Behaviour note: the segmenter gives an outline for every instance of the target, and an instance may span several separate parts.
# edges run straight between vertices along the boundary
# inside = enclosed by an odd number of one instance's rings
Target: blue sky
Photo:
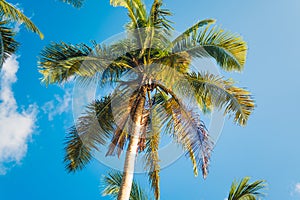
[[[249,44],[249,52],[245,71],[240,74],[223,74],[227,77],[232,77],[239,81],[239,86],[247,86],[254,95],[258,105],[245,128],[234,126],[231,119],[226,121],[222,134],[213,153],[209,176],[205,181],[200,177],[194,178],[190,162],[184,157],[161,171],[161,199],[183,199],[196,200],[225,199],[232,181],[249,175],[254,179],[266,179],[269,185],[266,199],[279,200],[295,200],[300,199],[300,172],[300,144],[299,112],[300,92],[300,70],[298,62],[300,41],[299,37],[300,31],[300,2],[296,0],[257,0],[247,1],[229,0],[203,1],[195,0],[175,1],[165,0],[165,4],[174,14],[172,20],[177,23],[174,26],[177,31],[182,31],[200,19],[213,18],[224,28],[241,34]],[[72,115],[70,105],[71,93],[68,85],[64,88],[56,86],[46,87],[39,82],[40,75],[37,70],[37,57],[41,49],[51,41],[63,41],[73,43],[88,42],[93,39],[101,42],[112,35],[123,31],[124,24],[128,21],[125,10],[121,8],[111,8],[108,1],[87,1],[82,9],[78,10],[55,0],[34,1],[21,1],[19,7],[23,8],[26,14],[38,25],[45,35],[45,39],[41,41],[36,35],[28,32],[22,26],[17,38],[22,44],[18,52],[18,57],[10,60],[9,64],[15,66],[17,58],[19,68],[16,74],[17,78],[12,75],[8,80],[11,84],[1,82],[1,87],[11,88],[16,102],[10,104],[11,123],[0,123],[3,127],[10,128],[17,134],[19,129],[26,130],[29,134],[12,153],[20,163],[6,163],[4,153],[0,158],[0,168],[4,166],[9,167],[5,175],[0,175],[0,199],[7,200],[28,199],[32,200],[73,199],[108,199],[100,196],[100,177],[110,169],[95,161],[82,171],[75,174],[67,174],[62,163],[63,155],[63,142],[65,129],[72,124]],[[137,175],[138,180],[147,187],[146,175]],[[0,101],[0,114],[9,106]],[[0,140],[4,141],[4,128],[0,129]],[[44,109],[46,103],[49,109]],[[146,0],[147,5],[152,1]],[[9,2],[19,3],[15,0]]]

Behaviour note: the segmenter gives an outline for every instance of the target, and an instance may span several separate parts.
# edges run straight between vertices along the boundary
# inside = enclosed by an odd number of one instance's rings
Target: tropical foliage
[[[14,37],[16,33],[12,27],[11,23],[14,22],[21,24],[22,24],[23,22],[27,29],[39,35],[42,40],[44,36],[42,33],[34,24],[29,18],[24,15],[21,11],[11,4],[4,0],[0,0],[0,70],[1,68],[3,63],[6,58],[12,54],[16,52],[18,46],[18,42],[15,41]]]
[[[109,171],[108,175],[104,176],[102,181],[103,183],[103,188],[102,195],[105,196],[110,196],[116,199],[118,195],[122,182],[122,174],[118,172],[112,172],[114,171],[110,172]],[[138,183],[134,180],[132,184],[132,189],[130,195],[130,200],[148,200],[150,199],[148,194],[144,191]]]
[[[204,179],[207,175],[213,143],[203,122],[200,118],[200,110],[225,109],[225,114],[232,115],[236,123],[243,126],[247,123],[249,117],[254,107],[253,99],[247,90],[237,87],[234,82],[208,72],[203,72],[201,66],[191,67],[193,59],[200,58],[213,58],[224,71],[242,71],[245,64],[247,49],[247,45],[239,35],[224,30],[214,25],[215,20],[209,19],[197,22],[176,38],[172,38],[172,23],[167,18],[172,14],[169,10],[162,8],[162,0],[155,0],[148,11],[142,0],[110,0],[111,5],[123,7],[127,9],[130,20],[125,26],[129,37],[104,46],[93,41],[91,46],[84,44],[52,43],[41,52],[39,63],[40,72],[43,76],[42,81],[46,84],[63,83],[72,79],[78,80],[85,85],[97,80],[103,86],[108,84],[113,87],[113,92],[102,91],[102,98],[88,104],[86,111],[69,131],[66,140],[66,153],[65,158],[66,166],[69,171],[75,171],[83,168],[91,159],[94,152],[108,145],[107,156],[120,155],[127,147],[123,177],[118,199],[129,199],[133,176],[134,165],[136,153],[145,152],[145,167],[149,172],[149,180],[154,191],[155,198],[159,199],[160,194],[159,185],[160,160],[158,152],[161,135],[168,135],[185,150],[192,162],[195,176],[201,169]],[[64,1],[80,8],[82,1]]]
[[[252,183],[247,182],[251,179],[248,177],[244,177],[240,182],[234,181],[231,186],[230,190],[229,195],[226,200],[257,200],[264,196],[264,194],[260,191],[266,187],[265,181],[263,180],[259,180]],[[116,198],[120,189],[121,185],[122,178],[122,174],[118,172],[111,172],[107,174],[109,175],[104,176],[102,181],[103,183],[103,190],[102,195],[105,196],[110,196],[114,198]],[[145,200],[152,199],[151,195],[146,195],[146,193],[139,185],[136,181],[133,181],[132,188],[130,196],[130,200]]]
[[[17,34],[13,31],[14,30],[8,27],[10,26],[7,26],[8,21],[0,21],[0,61],[0,69],[1,69],[3,61],[11,55],[16,52],[17,48],[18,48],[19,44],[14,38],[15,34]]]
[[[256,200],[265,195],[262,192],[261,194],[261,189],[265,188],[266,186],[265,181],[263,180],[259,180],[252,183],[248,183],[250,179],[249,177],[244,177],[239,183],[235,181],[232,184],[230,190],[229,195],[227,199],[230,200]]]

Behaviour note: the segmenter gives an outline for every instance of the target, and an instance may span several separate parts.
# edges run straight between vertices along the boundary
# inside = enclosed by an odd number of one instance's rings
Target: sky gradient
[[[224,76],[233,78],[238,81],[238,86],[246,86],[253,94],[258,105],[245,128],[235,126],[232,119],[227,119],[223,131],[212,156],[210,172],[205,182],[201,177],[194,178],[190,161],[184,157],[161,171],[161,199],[222,200],[227,196],[231,182],[249,175],[254,179],[266,179],[269,184],[266,199],[275,200],[300,200],[300,127],[299,107],[300,97],[300,69],[298,64],[300,40],[300,2],[296,0],[256,0],[248,1],[228,0],[204,1],[194,0],[176,1],[166,0],[164,5],[175,14],[171,18],[177,31],[181,31],[201,19],[210,18],[217,19],[217,24],[228,30],[241,34],[248,43],[249,51],[245,70],[239,74],[221,72]],[[26,130],[27,135],[11,153],[19,163],[7,163],[8,158],[2,153],[0,157],[0,192],[0,200],[16,200],[20,199],[39,200],[54,200],[109,199],[100,196],[100,178],[110,170],[95,160],[82,171],[75,174],[69,174],[64,170],[63,157],[64,132],[73,122],[70,105],[72,92],[71,85],[46,87],[40,83],[37,67],[37,57],[42,48],[52,41],[62,41],[75,44],[94,40],[100,42],[115,34],[122,32],[125,24],[128,20],[125,9],[111,7],[108,1],[87,0],[84,6],[79,10],[55,0],[34,1],[22,1],[19,7],[23,8],[26,15],[32,19],[45,35],[45,39],[41,40],[22,26],[16,40],[22,42],[18,54],[6,63],[9,68],[4,79],[3,71],[1,77],[0,119],[3,112],[10,113],[11,121],[0,121],[0,145],[4,145],[5,130],[11,130],[18,134],[18,130]],[[147,177],[143,175],[137,175],[138,181],[148,189]],[[4,97],[17,101],[5,101]],[[151,1],[146,0],[146,4],[150,5]]]

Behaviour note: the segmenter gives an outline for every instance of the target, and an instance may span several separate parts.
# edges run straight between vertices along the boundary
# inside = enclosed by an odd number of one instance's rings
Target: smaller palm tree
[[[111,196],[115,199],[117,199],[120,189],[122,183],[122,179],[123,175],[119,172],[115,172],[111,171],[107,175],[103,177],[103,188],[102,195],[105,196]],[[132,184],[132,189],[131,191],[129,200],[150,200],[149,195],[146,194],[146,193],[136,181],[134,180]]]
[[[261,199],[259,198],[265,195],[259,191],[262,191],[260,190],[266,187],[266,184],[264,180],[259,180],[252,183],[248,183],[248,182],[250,179],[250,177],[244,177],[239,183],[235,181],[232,183],[229,195],[227,199],[228,200],[256,200]]]
[[[259,180],[252,183],[247,183],[250,179],[250,177],[244,177],[239,183],[235,181],[232,183],[229,194],[228,198],[225,200],[257,200],[264,196],[264,194],[260,192],[260,191],[266,187],[266,184],[264,180]],[[102,195],[105,196],[112,196],[115,200],[117,197],[121,186],[122,180],[122,174],[118,172],[111,172],[107,174],[109,175],[104,176],[103,179],[103,188]],[[132,188],[130,196],[130,200],[148,200],[152,199],[152,198],[146,195],[146,193],[136,181],[134,180],[132,184]]]

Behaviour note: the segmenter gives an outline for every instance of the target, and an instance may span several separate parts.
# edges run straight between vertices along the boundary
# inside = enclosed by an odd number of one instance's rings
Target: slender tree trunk
[[[142,128],[141,125],[143,114],[144,107],[145,103],[146,88],[142,86],[141,91],[141,95],[138,100],[137,103],[135,111],[133,111],[132,116],[133,124],[132,122],[130,141],[127,150],[125,160],[122,182],[118,196],[118,200],[129,200],[133,179],[135,163],[136,156],[137,152],[140,133]]]

